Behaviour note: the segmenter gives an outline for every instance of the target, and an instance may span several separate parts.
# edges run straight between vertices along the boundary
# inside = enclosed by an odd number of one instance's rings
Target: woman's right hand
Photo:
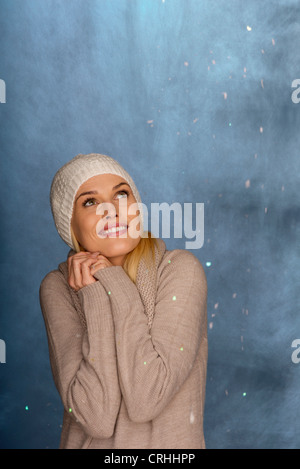
[[[67,260],[68,266],[68,282],[71,288],[75,290],[76,292],[81,289],[81,288],[97,281],[94,276],[90,272],[90,266],[95,263],[100,252],[84,252],[82,251],[72,256],[69,256]]]

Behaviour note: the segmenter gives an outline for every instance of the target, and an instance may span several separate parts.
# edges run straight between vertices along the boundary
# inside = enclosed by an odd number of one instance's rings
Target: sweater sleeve
[[[135,422],[146,422],[155,418],[171,400],[186,379],[196,359],[201,342],[206,337],[207,283],[203,267],[196,257],[188,251],[174,250],[164,259],[158,282],[154,317],[150,333],[143,304],[137,288],[120,265],[99,270],[95,275],[110,294],[116,337],[117,359],[120,385],[130,419]]]
[[[113,434],[115,424],[121,401],[121,396],[116,363],[116,353],[114,335],[114,327],[109,299],[105,290],[99,281],[81,288],[78,294],[86,320],[87,328],[83,328],[78,314],[73,304],[68,285],[66,279],[57,271],[52,271],[47,274],[41,283],[39,292],[41,308],[46,326],[49,348],[50,361],[55,384],[61,397],[65,409],[76,421],[80,423],[87,434],[96,438],[108,438]]]

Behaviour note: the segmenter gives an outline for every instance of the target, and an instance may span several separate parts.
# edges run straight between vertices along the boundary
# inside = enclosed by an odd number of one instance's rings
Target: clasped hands
[[[68,282],[71,288],[72,288],[76,291],[80,290],[83,287],[96,282],[97,280],[93,275],[99,270],[113,265],[105,256],[100,254],[100,252],[84,252],[82,251],[72,256],[69,256],[67,260],[68,266]]]

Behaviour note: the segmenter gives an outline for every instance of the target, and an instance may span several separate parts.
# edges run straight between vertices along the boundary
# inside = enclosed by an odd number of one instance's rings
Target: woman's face
[[[91,178],[81,185],[75,196],[71,224],[74,234],[78,242],[86,251],[93,252],[99,251],[114,265],[123,265],[127,253],[131,252],[138,244],[141,238],[139,231],[140,229],[140,222],[137,223],[137,218],[140,213],[138,209],[129,211],[130,205],[136,203],[136,200],[129,185],[122,177],[112,174],[101,174]],[[125,228],[121,231],[113,233],[106,232],[108,227],[117,225],[125,224]]]

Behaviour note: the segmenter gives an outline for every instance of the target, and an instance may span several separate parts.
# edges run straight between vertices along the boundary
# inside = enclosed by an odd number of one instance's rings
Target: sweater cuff
[[[85,316],[88,330],[97,332],[104,329],[113,329],[114,326],[111,311],[111,307],[110,303],[109,298],[104,288],[100,282],[97,281],[93,283],[85,286],[80,289],[77,293],[83,309]]]
[[[106,291],[114,307],[113,310],[114,315],[120,315],[124,316],[124,311],[128,310],[133,303],[138,304],[144,309],[144,307],[137,287],[124,270],[122,266],[111,266],[106,268],[98,270],[94,275],[101,283]]]

